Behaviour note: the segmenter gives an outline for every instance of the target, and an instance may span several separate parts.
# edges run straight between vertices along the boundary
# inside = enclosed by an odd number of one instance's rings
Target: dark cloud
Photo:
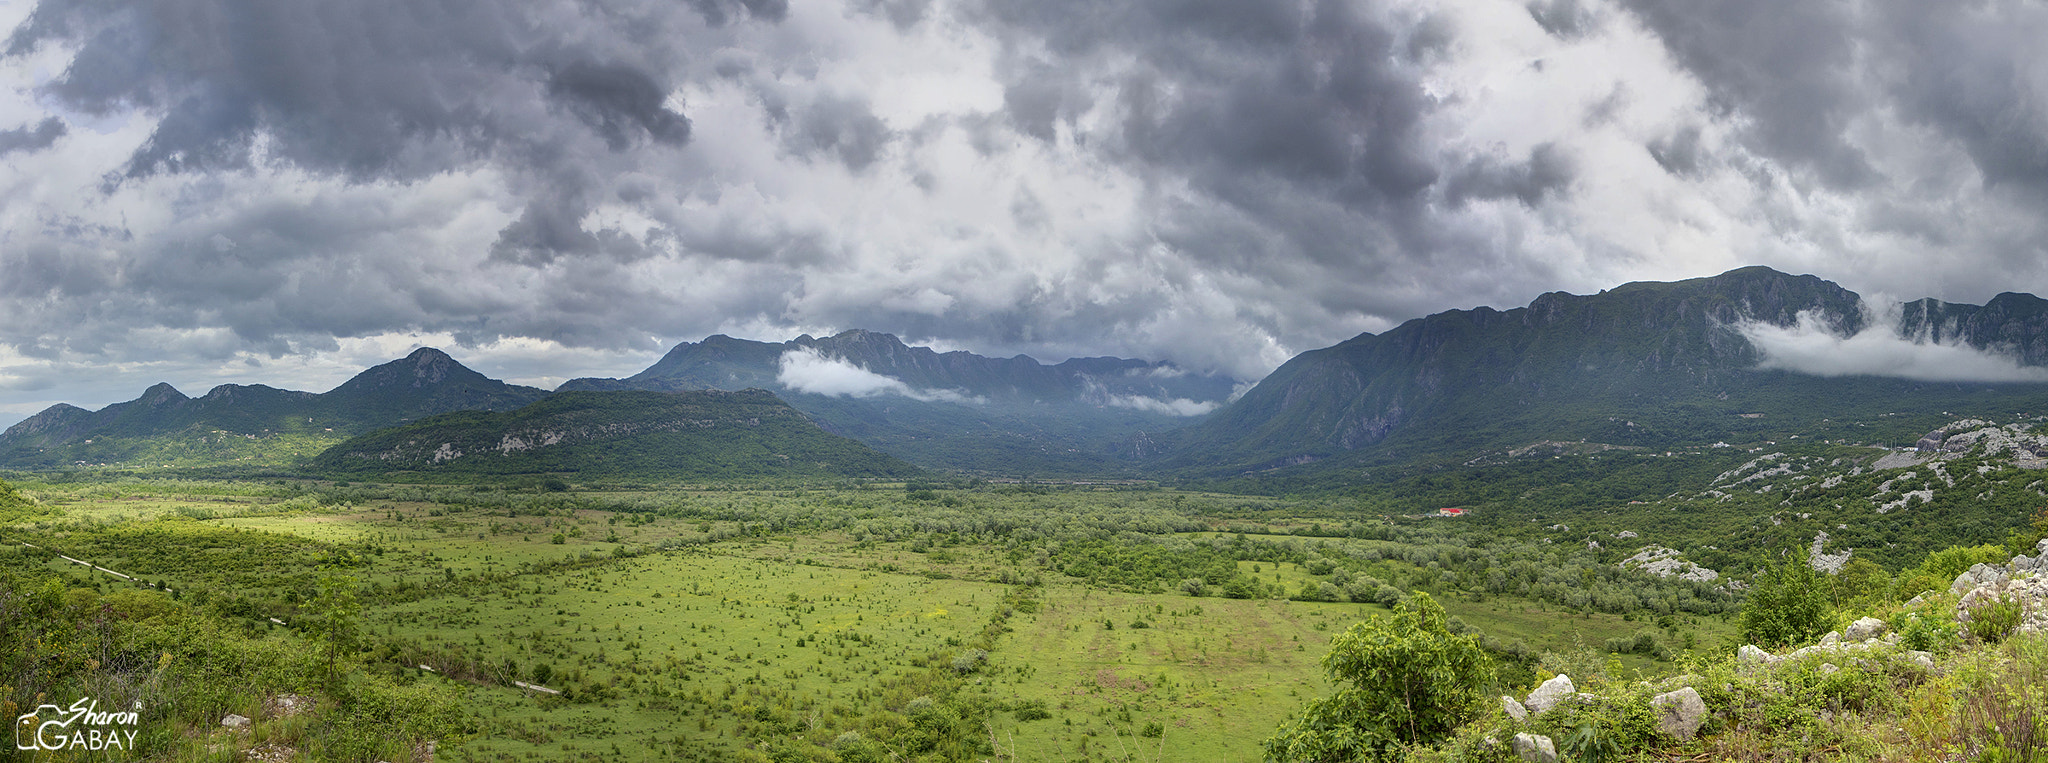
[[[65,122],[56,117],[48,117],[32,127],[26,126],[9,130],[0,130],[0,157],[15,152],[37,152],[48,148],[68,132]]]
[[[689,139],[690,124],[687,118],[665,106],[669,90],[648,73],[628,66],[575,62],[559,68],[549,78],[547,87],[550,98],[567,108],[598,134],[613,151],[623,151],[637,144],[643,135],[657,143],[680,146]]]
[[[1119,125],[1113,134],[1088,136],[1091,145],[1164,178],[1186,178],[1216,203],[1235,205],[1249,227],[1270,231],[1284,229],[1277,216],[1296,204],[1334,201],[1353,215],[1383,224],[1399,224],[1389,209],[1419,203],[1441,176],[1419,122],[1431,107],[1410,55],[1444,46],[1449,33],[1440,24],[1395,30],[1343,3],[1201,3],[1166,0],[1112,5],[998,0],[984,7],[1024,47],[1043,46],[1064,55],[1019,66],[1008,85],[1004,101],[1012,123],[1027,134],[1049,139],[1055,118],[1091,106],[1067,84],[1098,78],[1099,59],[1129,56],[1147,64],[1124,75],[1114,90]],[[1197,236],[1175,236],[1213,261],[1235,258]],[[1192,222],[1233,217],[1199,209],[1190,213]],[[1249,231],[1222,239],[1242,242]]]
[[[1592,12],[1577,0],[1540,0],[1529,3],[1526,7],[1531,17],[1547,32],[1555,36],[1568,39],[1580,37],[1588,32],[1596,25],[1597,21]]]
[[[2048,29],[2048,9],[2037,3],[2006,0],[1959,7],[1890,1],[1873,3],[1871,43],[1882,47],[1881,69],[1890,76],[1890,93],[1905,116],[1959,142],[1989,185],[2012,184],[2048,192],[2048,73],[2042,70],[2040,43]]]
[[[746,18],[781,20],[787,6],[767,0],[697,3],[695,14],[652,6],[387,0],[344,3],[286,0],[249,5],[222,0],[44,0],[9,39],[9,53],[19,57],[55,41],[78,46],[64,73],[41,88],[46,95],[71,109],[98,115],[135,107],[159,115],[154,132],[128,159],[122,175],[129,180],[250,168],[262,161],[359,182],[409,182],[459,169],[493,165],[540,189],[540,199],[585,201],[601,190],[591,173],[591,152],[672,149],[689,141],[691,124],[670,102],[670,72],[688,69],[688,44],[714,26]],[[553,224],[582,212],[565,208],[528,214],[506,237],[541,245],[567,244],[558,254],[583,252],[585,242]]]
[[[752,18],[775,22],[783,21],[788,11],[788,0],[689,0],[690,4],[697,9],[711,26],[721,26],[742,18]]]
[[[493,260],[528,265],[546,265],[562,254],[593,254],[599,247],[598,237],[582,228],[582,219],[587,210],[581,203],[557,198],[542,198],[529,203],[517,220],[502,230],[492,246],[491,255]]]
[[[1525,160],[1512,163],[1474,162],[1446,181],[1444,193],[1446,200],[1454,206],[1460,206],[1474,199],[1515,199],[1526,206],[1535,207],[1549,197],[1564,193],[1569,189],[1575,174],[1573,163],[1560,147],[1552,142],[1535,146]]]
[[[1673,175],[1690,176],[1698,174],[1702,165],[1701,127],[1694,125],[1679,130],[1672,134],[1652,141],[1646,147],[1660,167]]]
[[[799,119],[786,127],[785,144],[796,154],[807,157],[826,155],[836,158],[851,171],[860,172],[875,162],[893,136],[887,125],[874,115],[865,100],[825,96],[819,98],[807,105]]]
[[[0,155],[26,171],[0,186],[0,212],[16,222],[0,252],[0,354],[142,353],[171,331],[198,353],[288,354],[407,332],[433,332],[469,344],[530,337],[613,353],[723,331],[780,339],[783,331],[870,327],[991,353],[1146,355],[1254,375],[1294,352],[1451,307],[1520,305],[1539,292],[1701,274],[1758,260],[1804,273],[1885,273],[1893,292],[1917,287],[1888,246],[1952,258],[1955,288],[2040,274],[2048,170],[2048,69],[2034,49],[2048,34],[2048,12],[2025,0],[1984,0],[1961,7],[1893,0],[1683,2],[1679,0],[1516,0],[1508,15],[1478,3],[1210,2],[1203,0],[857,0],[793,7],[777,0],[354,0],[40,0],[5,44],[15,62]]]
[[[1621,4],[1633,10],[1658,36],[1677,61],[1706,85],[1722,108],[1741,115],[1754,149],[1790,167],[1809,171],[1831,186],[1847,189],[1863,187],[1879,179],[1863,150],[1845,137],[1851,121],[1873,105],[1854,75],[1860,67],[1854,7],[1845,0],[1785,3],[1778,0],[1730,0],[1704,3],[1685,0],[1621,0]]]
[[[857,0],[855,5],[870,13],[874,13],[886,18],[900,31],[907,31],[925,18],[931,6],[931,0]]]
[[[1049,143],[1056,139],[1056,123],[1084,109],[1089,105],[1070,83],[1057,81],[1058,73],[1042,66],[1038,75],[1028,75],[1007,85],[1004,92],[1004,109],[1013,127],[1021,132]]]

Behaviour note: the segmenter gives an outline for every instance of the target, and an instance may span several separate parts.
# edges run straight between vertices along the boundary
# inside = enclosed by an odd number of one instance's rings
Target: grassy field
[[[902,492],[800,491],[601,496],[603,501],[366,489],[310,493],[300,485],[150,482],[119,485],[29,485],[32,494],[64,515],[11,528],[7,534],[169,589],[256,628],[300,628],[324,580],[342,575],[356,587],[367,662],[415,680],[450,682],[465,690],[477,732],[440,748],[442,760],[732,760],[798,750],[833,751],[842,761],[901,752],[944,736],[955,759],[1256,761],[1260,741],[1304,703],[1331,690],[1317,666],[1333,634],[1387,609],[1372,603],[1191,596],[1164,585],[1091,583],[1057,571],[1059,537],[1110,537],[1109,523],[1155,522],[1152,538],[1227,520],[1200,514],[1205,496],[1101,492],[964,498],[959,506],[905,501]],[[1648,618],[1576,611],[1513,595],[1439,595],[1450,613],[1489,637],[1547,655],[1544,665],[1600,666],[1599,644],[1649,627]],[[1238,560],[1235,574],[1286,593],[1323,579],[1299,562]],[[1722,645],[1729,627],[1713,618],[1687,616],[1665,632],[1689,632],[1702,648]],[[1333,560],[1388,541],[1316,540]],[[1671,672],[1672,663],[1626,654],[1619,666],[1648,675]],[[1422,569],[1390,558],[1357,566],[1390,577]],[[73,579],[123,584],[109,574],[51,560]],[[1044,518],[990,528],[1005,513]],[[1221,544],[1220,532],[1180,533]],[[809,520],[775,519],[784,508]]]

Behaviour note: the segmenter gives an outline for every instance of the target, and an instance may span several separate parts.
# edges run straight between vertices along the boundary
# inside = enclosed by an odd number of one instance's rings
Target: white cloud
[[[1165,399],[1152,397],[1131,395],[1108,395],[1105,400],[1107,405],[1175,416],[1188,417],[1205,415],[1219,407],[1220,403],[1215,401],[1197,401],[1184,398]]]
[[[869,371],[843,359],[828,356],[813,348],[799,347],[787,351],[781,356],[777,382],[795,391],[821,395],[860,398],[888,395],[896,395],[926,402],[979,403],[981,399],[969,396],[957,390],[919,390],[898,379]]]
[[[1783,327],[1760,322],[1745,323],[1734,327],[1764,355],[1759,367],[1820,376],[1882,376],[1934,382],[2048,382],[2048,368],[2024,366],[2011,357],[1961,344],[1941,343],[1899,336],[1896,332],[1898,306],[1894,303],[1875,311],[1870,327],[1849,337],[1833,334],[1812,312],[1802,313],[1795,326]]]

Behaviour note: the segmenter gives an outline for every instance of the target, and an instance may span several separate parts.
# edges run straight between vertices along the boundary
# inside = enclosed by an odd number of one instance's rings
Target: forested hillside
[[[583,477],[634,477],[670,480],[737,478],[856,477],[907,476],[920,471],[908,464],[855,442],[826,432],[768,392],[755,390],[738,392],[563,392],[521,409],[502,413],[470,412],[448,414],[354,438],[325,451],[312,466],[336,475],[456,479],[512,475],[561,475]]]

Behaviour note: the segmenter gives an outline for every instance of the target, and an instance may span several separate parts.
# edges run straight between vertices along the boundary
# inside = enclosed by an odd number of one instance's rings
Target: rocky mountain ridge
[[[1799,431],[1832,418],[1874,418],[1887,410],[2011,410],[2048,400],[2048,383],[1932,382],[1873,376],[1817,376],[1766,366],[1764,352],[1744,331],[1757,326],[1846,338],[1872,328],[1877,318],[1856,293],[1818,277],[1749,266],[1716,276],[1666,283],[1630,283],[1591,296],[1551,292],[1520,308],[1446,311],[1294,357],[1229,406],[1187,429],[1168,463],[1197,471],[1276,469],[1335,459],[1345,464],[1443,454],[1448,457],[1538,440],[1584,439],[1622,446],[1663,447],[1704,444],[1738,432]],[[2023,363],[2048,365],[2048,300],[2006,293],[1981,306],[1924,301],[1908,304],[1894,330],[1900,337],[2003,352]]]
[[[826,362],[834,362],[901,383],[908,393],[954,393],[955,399],[1032,403],[1142,406],[1138,398],[1164,405],[1178,401],[1214,405],[1226,400],[1242,381],[1220,375],[1189,372],[1170,363],[1111,357],[1074,358],[1048,366],[1025,354],[996,359],[964,351],[940,352],[927,347],[907,345],[894,335],[857,329],[822,338],[805,335],[778,344],[714,335],[696,343],[680,343],[649,368],[624,379],[580,378],[563,383],[559,391],[634,389],[656,390],[757,388],[801,393],[813,390],[786,368],[785,359],[793,352],[808,352]]]
[[[525,407],[505,412],[466,411],[441,415],[351,438],[323,452],[313,465],[321,472],[382,477],[456,478],[548,474],[669,479],[800,476],[875,477],[915,475],[919,470],[904,462],[825,431],[772,394],[761,390],[734,392],[711,390],[668,393],[639,391],[559,393]]]

